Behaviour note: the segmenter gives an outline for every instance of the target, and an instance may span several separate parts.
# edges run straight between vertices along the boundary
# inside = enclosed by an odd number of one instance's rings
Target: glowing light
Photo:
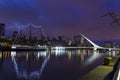
[[[0,54],[0,60],[2,58],[2,54]]]
[[[61,50],[55,50],[55,54],[56,56],[61,54],[60,51]]]
[[[38,52],[37,58],[38,56],[38,59],[40,55],[41,56],[46,57],[47,55],[46,51],[41,51],[43,52]]]
[[[16,49],[16,47],[14,46],[10,47],[13,49]]]
[[[57,49],[56,48],[55,53],[56,57],[57,55],[61,55],[65,53],[65,50]]]
[[[11,52],[12,61],[13,61],[15,56],[16,56],[16,52],[14,51]]]
[[[68,51],[68,57],[71,61],[72,54],[71,51]]]
[[[12,45],[11,48],[14,49],[18,47],[20,47],[20,45]]]
[[[26,62],[29,58],[29,54],[27,52],[26,57]]]
[[[60,47],[56,46],[57,47],[52,47],[52,49],[59,50],[66,49],[64,47]]]
[[[57,47],[52,47],[52,52],[55,52],[56,57],[57,55],[61,55],[61,54],[65,53],[65,47],[55,46]]]
[[[14,51],[12,51],[11,54],[12,57],[16,56],[16,52]]]

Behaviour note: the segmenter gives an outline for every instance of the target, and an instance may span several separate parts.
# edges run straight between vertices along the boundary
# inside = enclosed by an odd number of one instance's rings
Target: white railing
[[[112,80],[120,80],[120,61],[119,63],[116,70]]]

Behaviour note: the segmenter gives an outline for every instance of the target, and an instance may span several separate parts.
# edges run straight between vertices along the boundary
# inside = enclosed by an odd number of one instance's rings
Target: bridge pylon
[[[104,48],[96,44],[92,41],[82,34],[80,33],[81,36],[85,39],[91,44],[93,45],[95,51],[96,50],[99,48]]]

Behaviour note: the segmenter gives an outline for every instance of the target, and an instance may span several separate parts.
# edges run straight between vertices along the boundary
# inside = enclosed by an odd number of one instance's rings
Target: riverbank
[[[120,54],[119,54],[115,56],[112,60],[108,66],[102,64],[97,67],[93,70],[91,71],[87,74],[83,76],[79,79],[77,80],[104,80],[105,76],[113,70],[113,67],[115,63],[118,59],[120,56]]]

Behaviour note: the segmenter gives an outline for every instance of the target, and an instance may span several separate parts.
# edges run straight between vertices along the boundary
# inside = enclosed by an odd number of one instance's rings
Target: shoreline
[[[112,62],[111,60],[109,65],[104,65],[102,64],[96,67],[96,68],[89,72],[85,75],[84,75],[80,78],[77,80],[104,80],[104,79],[113,69],[113,67],[115,63],[118,59],[120,56],[120,54],[116,55],[114,58],[113,56]]]

